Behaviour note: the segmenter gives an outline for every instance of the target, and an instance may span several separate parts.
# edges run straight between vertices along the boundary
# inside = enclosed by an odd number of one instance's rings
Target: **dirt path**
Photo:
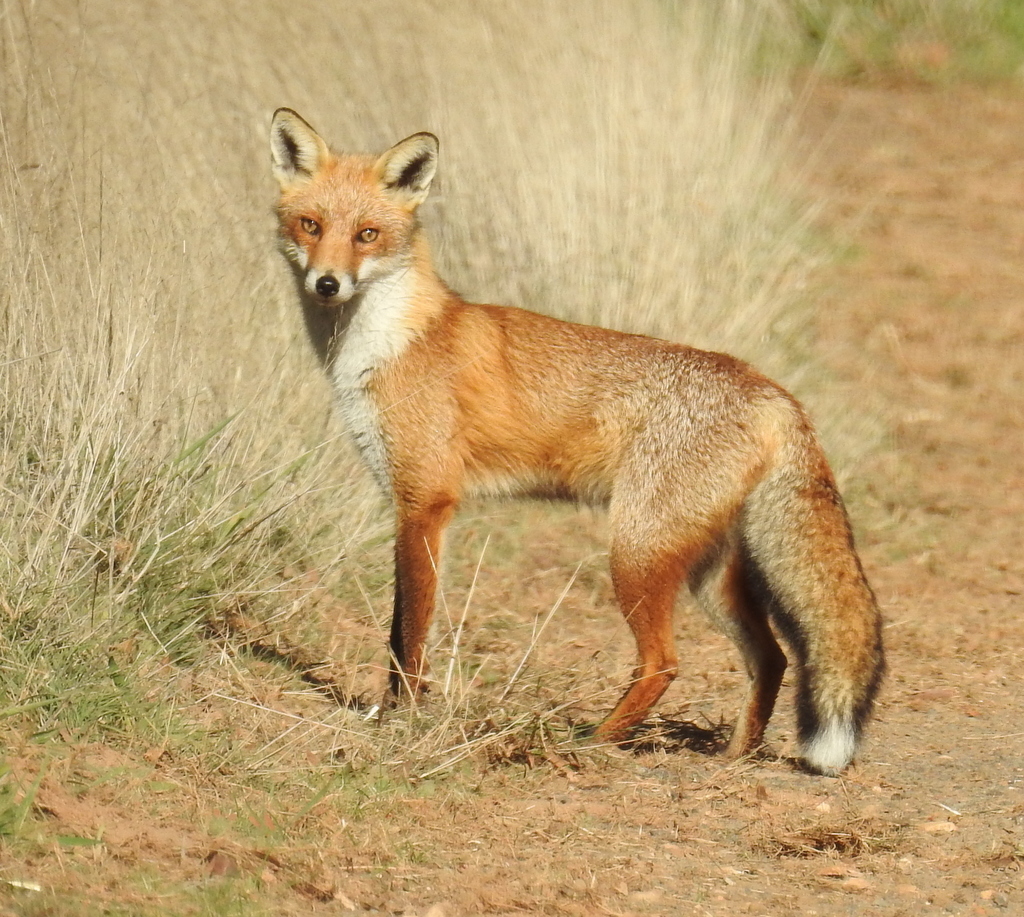
[[[994,902],[1024,914],[1020,866],[1024,851],[1024,730],[1020,676],[1024,670],[1024,553],[1024,223],[1024,99],[1009,90],[825,87],[818,92],[807,116],[808,135],[832,135],[813,176],[821,192],[833,199],[825,221],[857,249],[838,273],[821,324],[826,343],[846,375],[886,401],[896,434],[896,451],[873,468],[879,516],[864,540],[871,575],[887,614],[891,671],[868,759],[855,779],[879,781],[883,811],[892,824],[905,823],[891,882],[905,886],[908,912],[929,899],[940,911],[982,913]]]

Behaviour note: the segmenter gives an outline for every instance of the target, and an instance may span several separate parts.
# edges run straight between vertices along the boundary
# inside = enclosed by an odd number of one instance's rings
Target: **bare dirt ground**
[[[138,863],[150,863],[155,876],[230,883],[235,872],[258,877],[262,906],[272,913],[384,913],[439,917],[479,914],[669,915],[1024,914],[1024,745],[1019,678],[1024,669],[1024,396],[1024,96],[1009,88],[824,84],[813,93],[804,123],[808,146],[815,149],[813,189],[828,199],[821,230],[850,249],[839,266],[831,269],[819,310],[822,348],[854,398],[880,405],[890,416],[896,440],[863,474],[871,485],[853,506],[865,564],[884,610],[890,670],[862,759],[840,780],[806,776],[786,758],[792,721],[790,694],[784,693],[769,737],[776,754],[734,764],[686,747],[582,756],[581,767],[557,753],[526,762],[476,766],[370,810],[354,825],[339,817],[298,871],[259,842],[208,860],[216,847],[193,815],[160,809],[159,792],[137,813],[124,801],[135,774],[159,767],[160,752],[136,762],[108,749],[84,748],[62,771],[76,776],[74,792],[49,779],[39,791],[38,806],[68,834],[103,835],[105,847],[81,854],[95,859],[94,885],[64,869],[68,851],[29,864],[43,883],[58,889],[63,880],[119,913],[133,913],[132,898],[153,902],[138,881]],[[686,643],[689,624],[680,624],[685,673],[659,709],[667,715],[691,718],[687,697],[703,696],[703,710],[731,717],[741,689],[733,652],[722,642]],[[568,615],[565,630],[577,653],[597,652],[601,630],[573,632]],[[21,903],[0,897],[0,913],[23,913]]]

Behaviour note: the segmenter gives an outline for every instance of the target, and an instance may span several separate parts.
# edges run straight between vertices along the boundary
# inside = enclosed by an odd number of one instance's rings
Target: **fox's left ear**
[[[436,170],[439,144],[438,138],[429,132],[419,132],[401,141],[383,154],[375,163],[375,172],[385,192],[409,209],[414,209],[426,198]]]
[[[311,126],[295,112],[286,108],[280,108],[275,112],[271,127],[271,150],[273,171],[283,190],[308,179],[328,161],[330,154],[327,145]]]

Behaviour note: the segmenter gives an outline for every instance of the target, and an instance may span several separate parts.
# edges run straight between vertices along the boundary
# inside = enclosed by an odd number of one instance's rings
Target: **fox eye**
[[[303,230],[310,236],[318,236],[321,231],[321,227],[316,221],[309,218],[300,218],[300,224]]]
[[[363,243],[371,243],[377,239],[379,235],[379,231],[374,228],[363,228],[357,235],[358,240]]]

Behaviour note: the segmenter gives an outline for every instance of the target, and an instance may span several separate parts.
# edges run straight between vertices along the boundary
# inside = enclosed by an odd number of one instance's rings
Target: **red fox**
[[[599,741],[626,742],[678,673],[672,623],[674,602],[682,583],[740,650],[751,684],[726,752],[739,757],[759,747],[788,663],[771,626],[780,632],[796,657],[799,754],[808,769],[834,776],[852,761],[884,669],[880,613],[855,551],[848,519],[831,470],[803,409],[786,391],[736,358],[650,338],[567,322],[517,308],[466,303],[437,276],[416,213],[428,192],[437,166],[438,138],[416,132],[379,156],[337,155],[295,111],[278,109],[271,127],[272,167],[281,189],[278,212],[283,250],[296,269],[309,328],[356,446],[396,511],[394,610],[390,634],[392,697],[424,690],[428,672],[423,649],[434,610],[442,535],[461,499],[470,494],[527,495],[605,505],[611,522],[610,566],[616,599],[637,643],[638,663],[625,694],[594,732]]]

